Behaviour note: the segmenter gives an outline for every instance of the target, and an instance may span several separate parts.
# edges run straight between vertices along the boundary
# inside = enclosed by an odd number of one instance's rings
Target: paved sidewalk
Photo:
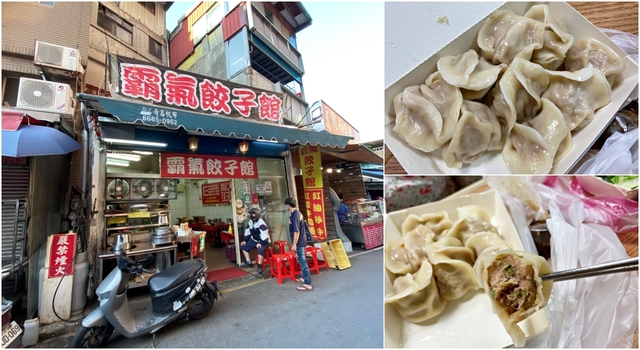
[[[311,292],[300,292],[295,289],[296,284],[289,280],[278,286],[276,279],[257,279],[252,275],[219,283],[225,298],[219,298],[209,315],[202,320],[170,324],[157,333],[155,346],[164,348],[257,347],[338,347],[343,348],[366,347],[382,348],[383,320],[383,250],[379,248],[369,251],[357,251],[350,254],[351,268],[341,271],[332,269],[319,275],[312,274],[312,280],[315,290]],[[34,347],[59,348],[67,347],[80,324],[59,323],[55,325],[41,327],[40,342]],[[116,333],[106,346],[119,348],[152,347],[152,335],[147,335],[131,339],[125,338]],[[132,309],[148,301],[148,294],[130,297]]]

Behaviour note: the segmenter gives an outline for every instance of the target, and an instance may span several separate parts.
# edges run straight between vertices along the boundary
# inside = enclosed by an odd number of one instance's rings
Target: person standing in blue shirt
[[[297,204],[294,198],[287,198],[284,203],[286,208],[290,213],[289,229],[292,242],[292,248],[295,249],[297,260],[301,270],[302,276],[303,284],[297,287],[297,291],[312,291],[310,273],[305,254],[305,249],[307,244],[306,233],[302,232],[302,220],[304,220],[303,216],[297,208]]]
[[[348,222],[347,215],[350,213],[348,207],[344,204],[342,199],[340,199],[340,207],[337,212],[338,216],[339,222],[343,223]]]

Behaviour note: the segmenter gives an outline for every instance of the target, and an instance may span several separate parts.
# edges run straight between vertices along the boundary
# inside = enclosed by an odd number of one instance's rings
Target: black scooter
[[[117,261],[118,265],[104,280],[95,291],[101,305],[86,316],[71,343],[71,347],[102,347],[110,337],[114,329],[127,338],[131,338],[147,334],[153,334],[155,339],[155,332],[174,321],[204,318],[210,312],[219,293],[216,280],[212,283],[207,280],[207,265],[201,258],[178,263],[150,277],[147,284],[151,294],[151,304],[135,310],[130,310],[126,292],[130,274],[141,275],[142,272],[151,273],[151,271],[143,267],[147,264],[151,265],[155,264],[155,258],[150,253],[147,258],[137,262],[124,256],[118,256]]]

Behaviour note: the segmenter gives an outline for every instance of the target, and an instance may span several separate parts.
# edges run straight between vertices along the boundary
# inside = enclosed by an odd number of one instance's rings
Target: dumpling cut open
[[[491,299],[493,311],[497,314],[517,348],[525,345],[525,333],[517,324],[546,306],[550,296],[552,285],[552,281],[542,282],[541,276],[552,272],[548,264],[544,258],[534,254],[510,249],[496,250],[487,249],[478,258],[474,267],[476,275],[485,291]]]

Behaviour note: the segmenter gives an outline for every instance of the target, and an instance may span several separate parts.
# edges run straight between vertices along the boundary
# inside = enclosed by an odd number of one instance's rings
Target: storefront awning
[[[342,149],[338,150],[334,149],[328,149],[324,148],[321,150],[322,152],[323,161],[330,158],[330,156],[354,163],[363,163],[381,165],[383,164],[383,159],[375,153],[365,146],[360,144],[351,144]]]
[[[363,169],[361,170],[363,175],[371,177],[377,179],[381,179],[381,181],[384,177],[384,173],[383,170]]]
[[[217,115],[194,112],[182,109],[162,107],[142,102],[127,101],[111,98],[86,94],[78,94],[76,98],[87,105],[88,109],[97,111],[101,117],[112,117],[122,123],[164,127],[172,130],[176,130],[182,127],[189,132],[200,132],[215,136],[232,137],[243,139],[275,141],[282,143],[307,145],[316,145],[334,148],[344,148],[352,137],[337,135],[324,132],[316,132],[283,125],[264,123],[248,120]],[[164,118],[160,116],[149,115],[151,110],[158,108],[164,113],[171,112],[171,118]]]

